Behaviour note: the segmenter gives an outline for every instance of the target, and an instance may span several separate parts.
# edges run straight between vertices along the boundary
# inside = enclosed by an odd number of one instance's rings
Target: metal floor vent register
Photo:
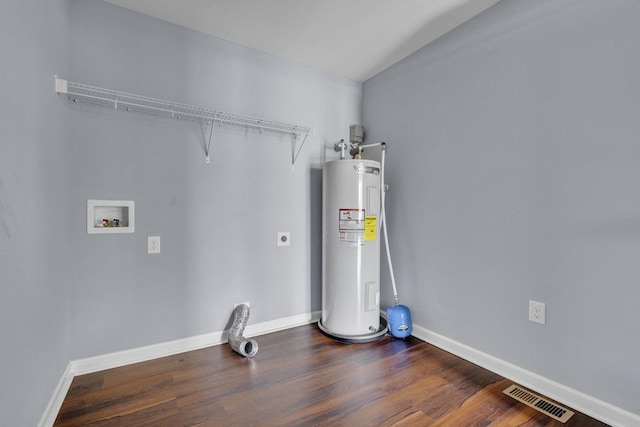
[[[565,424],[574,414],[574,412],[553,403],[515,385],[512,385],[504,390],[503,393],[514,398],[520,402],[537,410]]]

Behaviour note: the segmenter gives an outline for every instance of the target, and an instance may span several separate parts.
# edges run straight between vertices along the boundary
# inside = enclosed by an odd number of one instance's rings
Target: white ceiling
[[[499,0],[251,0],[105,0],[112,3],[151,16],[246,46],[349,79],[362,82],[382,71],[498,2]]]

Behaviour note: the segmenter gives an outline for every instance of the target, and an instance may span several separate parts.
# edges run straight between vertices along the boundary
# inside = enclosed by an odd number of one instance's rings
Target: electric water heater
[[[386,322],[381,328],[380,313],[380,213],[381,208],[380,187],[380,163],[372,160],[356,159],[342,159],[326,163],[323,172],[323,270],[322,293],[322,316],[319,326],[325,333],[338,338],[356,340],[386,333]]]

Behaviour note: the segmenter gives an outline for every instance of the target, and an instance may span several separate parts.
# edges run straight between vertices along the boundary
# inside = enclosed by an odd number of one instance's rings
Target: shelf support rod
[[[206,145],[205,151],[206,159],[206,163],[209,164],[210,162],[210,150],[215,124],[215,116],[211,121],[211,128],[208,142]]]
[[[292,136],[292,162],[291,166],[293,171],[295,164],[295,163],[306,141],[309,134],[308,130],[304,135],[304,137],[297,151],[295,149],[297,138],[297,133],[293,133]]]
[[[293,171],[294,165],[295,167],[296,153],[296,149],[295,151],[296,145],[296,135],[294,132],[291,137],[291,166]]]

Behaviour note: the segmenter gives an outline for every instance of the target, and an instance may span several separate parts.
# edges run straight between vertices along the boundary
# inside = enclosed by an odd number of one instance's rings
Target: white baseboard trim
[[[72,374],[80,375],[140,362],[221,344],[226,343],[228,336],[226,331],[219,331],[186,338],[108,354],[72,361]],[[310,323],[320,318],[320,311],[307,313],[255,324],[249,324],[245,329],[243,335],[247,337],[257,336]]]
[[[544,395],[563,404],[612,426],[628,427],[635,426],[640,426],[640,415],[628,411],[598,399],[500,359],[436,333],[425,328],[413,324],[413,336],[484,368],[496,373],[536,392]]]
[[[45,410],[42,415],[37,427],[49,427],[53,425],[68,391],[74,376],[71,370],[71,364],[69,363],[65,371],[59,381]]]
[[[98,356],[70,361],[56,388],[48,405],[40,420],[39,427],[49,427],[53,425],[75,375],[81,375],[154,359],[226,343],[228,336],[228,331],[218,331],[210,333],[186,338]],[[244,337],[254,337],[315,322],[320,319],[321,311],[307,313],[255,324],[247,325],[243,333]]]

